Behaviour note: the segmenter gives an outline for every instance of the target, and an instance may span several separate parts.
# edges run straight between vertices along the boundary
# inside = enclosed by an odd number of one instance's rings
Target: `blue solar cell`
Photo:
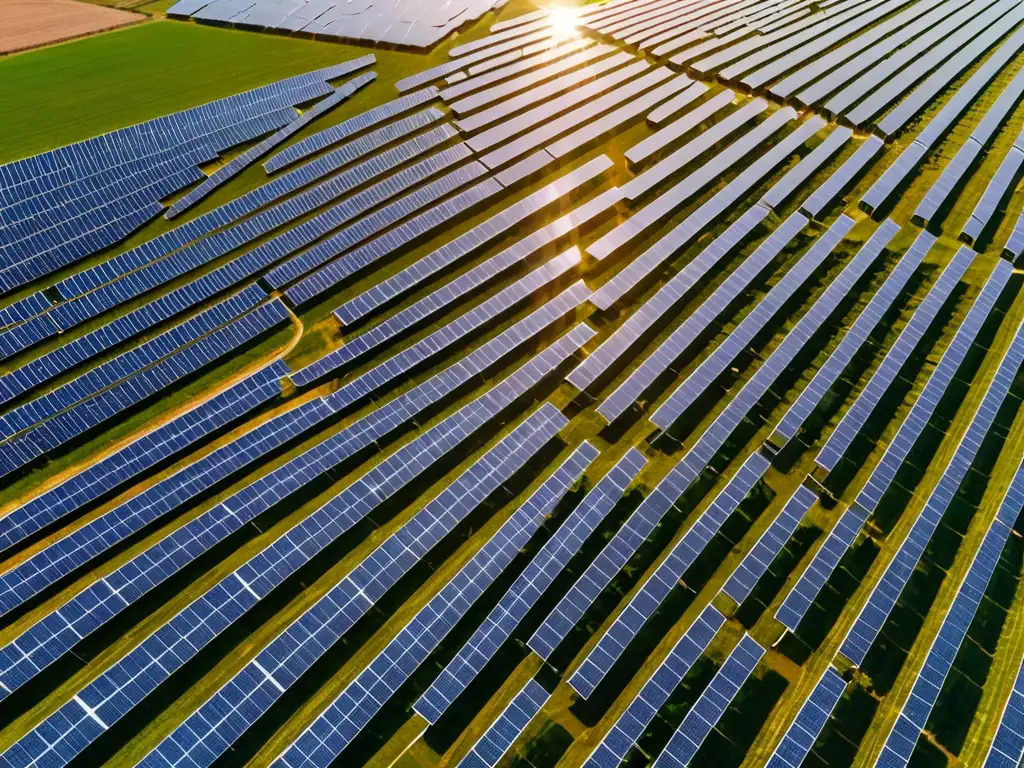
[[[631,449],[597,483],[530,562],[469,640],[414,705],[415,712],[434,724],[480,672],[511,634],[528,611],[540,598],[615,505],[646,463],[646,459],[636,449]]]
[[[588,698],[640,630],[646,623],[708,544],[767,470],[770,462],[761,453],[754,453],[744,463],[714,500],[677,543],[658,567],[641,587],[569,679],[569,684],[584,698]]]
[[[532,719],[540,710],[550,695],[535,679],[531,679],[512,700],[508,706],[475,744],[468,755],[459,764],[459,768],[494,768]]]

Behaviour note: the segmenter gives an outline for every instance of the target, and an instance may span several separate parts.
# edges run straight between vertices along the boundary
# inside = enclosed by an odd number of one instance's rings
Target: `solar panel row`
[[[904,290],[910,278],[918,268],[936,238],[927,232],[922,232],[857,317],[834,349],[776,426],[769,439],[774,446],[781,448],[796,436],[806,421],[820,404]],[[874,231],[855,258],[875,262],[900,230],[896,223],[888,219]]]
[[[669,507],[660,504],[661,492],[655,490],[630,516],[609,542],[602,549],[569,591],[559,602],[526,644],[542,658],[547,659],[598,596],[652,531]],[[639,452],[632,450],[625,457],[626,469],[635,475],[645,462]],[[672,488],[672,481],[667,479],[659,483],[659,488],[667,483]]]
[[[736,97],[731,90],[725,89],[684,115],[633,146],[626,153],[626,157],[632,166],[638,165],[689,133],[719,112],[732,105]],[[699,88],[688,92],[687,104],[707,90],[704,85],[703,90]],[[700,152],[692,152],[682,156],[696,157]],[[753,110],[754,114],[758,114],[761,110]],[[740,126],[746,121],[739,121]]]
[[[947,0],[927,9],[921,18],[901,25],[833,71],[800,91],[793,98],[803,105],[816,105],[832,96],[824,108],[830,115],[837,116],[869,90],[885,80],[913,57],[904,53],[903,47],[915,47],[915,43],[907,44],[932,27],[944,21],[948,16],[970,4],[970,0]],[[873,80],[857,77],[870,68]],[[980,8],[974,8],[968,16],[979,12]],[[925,5],[917,2],[912,8]]]
[[[168,356],[136,374],[80,402],[0,445],[0,469],[6,474],[25,466],[40,456],[54,452],[108,420],[257,339],[271,329],[289,319],[288,311],[276,298]]]
[[[376,73],[370,72],[354,78],[336,89],[332,93],[275,133],[237,156],[218,169],[200,184],[169,206],[164,218],[172,219],[192,207],[276,147],[301,130],[319,116],[332,109],[355,93],[361,88],[376,80]]]
[[[368,181],[381,171],[377,157],[342,173],[339,177],[244,221],[232,228],[195,244],[164,259],[158,260],[90,292],[58,305],[48,314],[60,327],[67,329],[203,265],[250,241],[250,236],[260,236],[298,216],[307,214],[328,201],[322,196],[327,184],[334,196],[339,196]],[[470,155],[469,150],[461,144],[437,153],[384,179],[346,198],[335,206],[257,246],[228,264],[194,281],[190,294],[210,295],[205,291],[195,291],[196,286],[217,282],[220,290],[297,251],[361,214],[387,200],[408,186],[422,181]],[[452,135],[449,126],[443,126],[386,152],[387,166],[406,162],[430,147],[446,142]],[[239,264],[245,264],[244,275],[234,275],[228,280],[223,279],[237,270]]]
[[[1005,494],[995,517],[990,523],[985,535],[928,651],[922,668],[913,682],[913,686],[887,738],[879,759],[880,763],[893,766],[909,764],[918,739],[925,727],[964,639],[976,615],[999,561],[1005,545],[1024,505],[1024,465],[1020,465]]]
[[[802,483],[782,508],[776,517],[729,577],[722,590],[738,604],[743,603],[749,596],[774,559],[779,555],[807,513],[817,500],[816,493]]]
[[[485,175],[487,170],[480,163],[472,161],[456,168],[424,185],[410,190],[413,185],[468,158],[471,153],[461,144],[428,158],[421,164],[427,172],[423,177],[403,184],[396,192],[401,193],[409,192],[395,201],[357,221],[314,245],[302,253],[292,257],[270,271],[263,279],[270,286],[280,289],[370,237],[390,226]],[[392,185],[398,180],[392,178],[383,180],[382,185]],[[321,214],[314,222],[325,215]]]
[[[648,122],[655,126],[659,126],[667,120],[674,116],[687,107],[694,101],[707,92],[708,86],[698,82],[691,82],[685,89],[649,113],[647,117]]]
[[[572,230],[607,212],[617,197],[615,188],[578,208],[483,262],[407,308],[395,313],[382,322],[296,373],[292,379],[299,387],[316,380],[392,341],[400,335],[457,305],[458,301],[536,253],[540,249],[556,241]]]
[[[878,258],[879,251],[862,249],[830,284],[742,388],[729,402],[689,451],[694,457],[705,463],[710,462],[736,429],[749,414],[782,374],[791,370],[795,360],[809,341],[842,302],[849,292]]]
[[[535,679],[531,679],[512,700],[508,706],[475,744],[471,750],[459,763],[459,768],[494,768],[533,718],[540,710],[550,695]]]
[[[0,518],[0,551],[5,549],[114,490],[133,478],[193,445],[281,394],[280,378],[290,371],[282,361],[277,361],[212,398],[137,439]]]
[[[707,226],[726,213],[753,187],[759,183],[781,163],[789,159],[802,144],[822,126],[822,120],[811,118],[764,153],[709,200],[646,250],[597,291],[593,303],[605,310],[638,285],[647,276],[688,242],[696,238]],[[653,217],[660,215],[704,188],[735,163],[747,157],[753,148],[746,146],[747,140],[756,143],[779,127],[778,123],[788,121],[784,111],[780,111],[689,176],[625,223],[637,219],[650,208]],[[636,234],[622,225],[588,246],[587,253],[600,260]],[[791,169],[778,183],[783,184],[796,169]],[[763,217],[768,215],[768,209],[764,210]]]
[[[78,272],[55,285],[56,290],[66,299],[73,298],[154,261],[218,229],[226,226],[344,167],[399,141],[441,119],[444,114],[434,108],[430,108],[372,130],[289,172],[172,229],[95,267]],[[443,139],[441,134],[429,133],[418,141],[405,144],[405,152],[385,152],[376,157],[379,167],[365,166],[371,177],[403,162],[434,145],[430,140],[433,136],[438,144]],[[351,188],[344,185],[365,177],[347,175],[333,179],[343,183],[340,188],[330,183],[318,187],[322,194],[329,197]],[[454,129],[447,128],[444,138],[455,137]]]
[[[655,768],[683,767],[689,764],[764,654],[764,649],[748,635],[744,635],[702,694],[687,713],[682,722],[654,763]]]
[[[413,706],[414,710],[432,724],[437,722],[448,708],[483,669],[549,587],[622,497],[625,491],[646,464],[646,460],[637,449],[630,449],[594,486],[526,566],[474,633]]]
[[[789,727],[767,763],[767,768],[799,768],[808,755],[848,684],[831,665],[825,671],[804,703],[794,721]]]
[[[1015,768],[1024,756],[1024,728],[1021,724],[1024,713],[1024,664],[1022,664],[1009,697],[1000,716],[999,726],[985,761],[985,768]]]
[[[659,345],[655,352],[636,369],[598,408],[598,412],[611,424],[639,399],[656,378],[683,357],[726,313],[739,297],[766,275],[786,246],[802,229],[807,220],[799,214],[795,214],[784,222],[759,245],[752,254],[742,261],[701,305]],[[649,311],[643,306],[638,314],[640,322],[623,324],[602,348],[609,346],[620,354],[660,317],[668,312],[684,291],[689,291],[700,278],[739,244],[738,240],[747,233],[740,226],[737,232],[728,230],[656,294]],[[761,220],[759,214],[752,219]]]
[[[770,327],[772,320],[785,306],[794,293],[810,280],[839,241],[827,233],[815,242],[727,336],[650,417],[652,423],[664,430],[669,429],[682,414],[702,395],[765,328]],[[799,214],[794,214],[789,218],[793,221],[791,238],[805,227],[808,221]]]
[[[929,496],[922,510],[874,589],[842,644],[841,652],[856,665],[860,666],[901,594],[911,573],[921,558],[947,508],[958,491],[1024,360],[1024,324],[1017,331],[986,390],[983,399],[935,488]]]
[[[541,265],[511,285],[462,314],[449,323],[361,375],[345,383],[331,395],[331,403],[335,410],[346,409],[384,387],[408,375],[420,366],[455,346],[470,341],[472,336],[507,314],[544,288],[577,268],[580,262],[579,250],[574,246],[562,254]],[[589,291],[580,280],[564,292],[563,312],[580,303],[589,295]],[[306,383],[325,374],[333,360],[302,378],[294,377],[295,383]]]
[[[767,470],[770,461],[756,451],[748,458],[713,501],[676,544],[658,567],[644,583],[572,675],[568,683],[584,698],[588,698],[607,674],[642,628],[684,576],[687,570],[695,561]]]
[[[328,767],[365,727],[379,710],[426,660],[478,599],[527,543],[564,495],[600,452],[585,441],[503,524],[476,553],[406,625],[376,657],[344,689],[278,758],[280,765],[314,765]]]
[[[333,313],[339,322],[347,326],[353,325],[387,304],[418,287],[443,270],[457,265],[464,259],[496,239],[505,235],[516,226],[553,205],[564,205],[572,193],[599,179],[614,163],[605,155],[601,155],[506,208],[407,267],[339,306]]]
[[[801,210],[812,218],[817,219],[873,160],[885,145],[879,137],[872,135],[867,138],[847,160],[802,203]]]
[[[455,170],[441,179],[414,192],[407,199],[403,198],[357,223],[340,235],[343,242],[346,234],[353,232],[359,237],[362,229],[370,229],[374,232],[386,231],[371,241],[347,253],[343,253],[349,245],[344,242],[329,249],[329,253],[343,252],[341,257],[328,263],[295,285],[285,291],[285,295],[298,307],[329,291],[336,290],[339,284],[378,261],[391,257],[402,248],[441,226],[448,224],[471,212],[477,206],[502,192],[503,186],[493,178],[488,178],[430,207],[394,228],[386,228],[412,210],[417,210],[464,185],[463,178],[479,176],[478,168]]]
[[[1024,131],[1022,131],[1013,145],[1004,157],[961,232],[961,239],[969,243],[975,243],[990,225],[1004,199],[1012,193],[1024,162]]]
[[[592,332],[583,324],[561,338],[507,379],[395,452],[233,574],[208,591],[73,698],[46,722],[3,755],[16,762],[30,754],[49,765],[65,763],[99,735],[89,714],[77,702],[93,702],[87,706],[102,713],[102,723],[113,724],[218,633],[342,531],[424,471],[529,390],[583,344]],[[212,546],[213,530],[222,537],[337,464],[383,436],[427,406],[423,394],[449,391],[452,385],[445,371],[263,478],[214,509],[225,509],[214,529],[202,516],[171,536],[181,538],[182,531],[191,541],[188,560],[199,555],[198,550]],[[123,603],[136,597],[185,563],[180,554],[172,565],[164,564],[148,574],[137,567],[107,576],[100,584]],[[88,616],[89,611],[105,601],[94,585],[92,598],[69,614],[87,619],[66,620],[70,631],[77,624],[90,630],[108,616]],[[494,357],[476,361],[453,369],[465,380],[481,371]],[[534,414],[548,426],[556,422],[549,406]],[[71,639],[67,630],[59,640],[69,648],[84,632]],[[209,532],[203,538],[193,538],[205,523]],[[242,502],[232,510],[223,506]],[[146,557],[140,564],[155,562]]]
[[[815,459],[816,464],[828,471],[832,470],[864,427],[873,411],[934,322],[937,315],[977,254],[964,246],[955,255],[918,306],[889,351],[831,435]],[[918,246],[916,240],[912,250]]]
[[[694,621],[665,658],[655,669],[640,691],[612,726],[585,763],[585,768],[616,768],[626,760],[626,756],[693,665],[702,654],[725,622],[725,617],[709,604]]]
[[[93,368],[67,383],[12,410],[0,417],[0,439],[6,439],[33,426],[154,364],[207,334],[241,316],[268,298],[267,294],[258,286],[253,285],[139,346]],[[18,369],[10,375],[20,384],[29,384],[30,378]]]
[[[567,425],[569,420],[549,403],[545,403],[442,491],[265,647],[169,736],[165,737],[139,765],[166,766],[182,764],[209,765],[226,750],[297,680],[439,542]],[[350,505],[350,516],[360,507],[371,508],[376,504],[363,498]],[[403,472],[409,476],[417,471],[408,465]],[[390,483],[402,482],[395,475]]]
[[[322,151],[350,137],[366,131],[430,101],[438,96],[438,90],[432,85],[410,94],[402,96],[299,141],[270,158],[264,165],[267,173],[272,173]]]
[[[763,205],[772,209],[777,209],[796,192],[803,189],[805,182],[830,158],[839,151],[852,136],[852,129],[837,126],[817,147],[805,157],[778,182],[769,189],[759,202]]]

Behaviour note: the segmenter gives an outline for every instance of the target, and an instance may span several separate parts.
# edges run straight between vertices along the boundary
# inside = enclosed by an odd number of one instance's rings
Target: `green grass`
[[[368,48],[168,21],[153,21],[129,28],[0,59],[0,162],[6,162],[263,85],[269,82],[367,54]],[[392,73],[413,71],[421,66],[424,56],[386,51],[378,53],[378,76],[385,82]]]

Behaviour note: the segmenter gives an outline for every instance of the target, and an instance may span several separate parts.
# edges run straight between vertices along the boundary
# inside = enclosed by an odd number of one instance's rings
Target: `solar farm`
[[[1022,766],[1024,749],[1024,205],[1024,0],[624,0],[544,7],[525,0],[383,4],[321,0],[182,0],[126,29],[0,59],[0,96],[36,91],[40,109],[0,111],[0,766],[507,768]],[[77,91],[74,109],[45,108],[46,95]],[[155,70],[189,49],[177,75],[159,79]],[[66,81],[76,55],[97,80]]]

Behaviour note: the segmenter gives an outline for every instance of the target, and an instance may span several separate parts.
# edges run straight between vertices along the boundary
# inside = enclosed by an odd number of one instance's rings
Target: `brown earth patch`
[[[0,55],[24,50],[136,23],[146,18],[140,15],[110,8],[67,0],[0,0]]]

